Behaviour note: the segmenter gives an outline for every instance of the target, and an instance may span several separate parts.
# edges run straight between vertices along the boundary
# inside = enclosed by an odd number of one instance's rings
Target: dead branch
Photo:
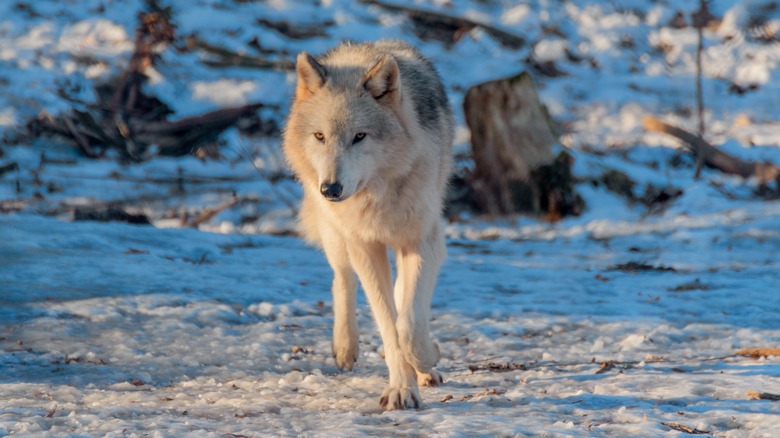
[[[675,430],[684,432],[690,434],[710,434],[710,432],[701,430],[695,428],[676,423],[672,423],[662,422],[661,424]]]
[[[91,158],[95,158],[100,156],[94,152],[91,147],[87,140],[76,127],[71,116],[65,114],[61,119],[67,130],[73,138],[85,156]]]
[[[323,30],[325,27],[335,25],[336,23],[332,21],[310,25],[292,24],[287,21],[277,21],[264,18],[260,18],[255,21],[260,25],[272,29],[288,38],[297,40],[321,37],[328,37],[327,33]]]
[[[4,174],[9,172],[18,171],[19,167],[17,162],[12,162],[0,165],[0,177]]]
[[[139,24],[136,29],[135,48],[128,67],[121,76],[113,97],[110,102],[110,107],[115,111],[135,108],[141,87],[147,79],[145,71],[154,65],[155,52],[158,47],[174,41],[174,28],[166,15],[158,11],[144,12],[139,14]]]
[[[678,127],[671,125],[651,116],[646,116],[643,121],[644,127],[647,131],[665,133],[685,142],[689,150],[697,157],[702,157],[704,164],[707,166],[728,174],[738,175],[744,178],[757,177],[762,185],[774,181],[779,183],[780,168],[769,162],[756,162],[746,161],[726,153],[713,146],[700,137]]]
[[[702,86],[702,71],[703,35],[703,29],[710,15],[706,0],[700,0],[700,9],[692,14],[692,21],[697,30],[698,35],[696,57],[696,92],[697,110],[699,122],[698,135],[703,138],[705,132],[704,113],[704,106]],[[702,155],[696,155],[696,168],[694,178],[698,180],[700,176],[702,168],[704,164],[704,160]]]
[[[696,57],[696,91],[697,109],[699,121],[699,136],[704,136],[705,129],[704,116],[704,107],[702,87],[702,64],[703,42],[703,30],[713,16],[709,10],[708,5],[706,0],[700,0],[700,8],[692,14],[692,20],[693,26],[697,29],[698,37]]]
[[[186,215],[182,216],[182,226],[188,226],[186,227],[196,228],[202,224],[214,218],[218,214],[238,203],[239,199],[234,193],[230,199],[213,208],[206,208],[195,217],[188,221]]]
[[[189,48],[203,51],[211,57],[201,60],[201,63],[207,66],[217,68],[239,67],[244,68],[251,68],[269,70],[291,71],[295,69],[295,63],[291,61],[275,61],[238,53],[223,47],[208,43],[194,36],[187,37],[186,45]]]
[[[780,348],[753,348],[751,349],[743,349],[736,352],[736,355],[741,356],[754,358],[758,359],[759,358],[773,356],[780,356]]]
[[[747,390],[746,395],[752,400],[761,400],[780,401],[780,395],[776,394],[768,393],[762,393],[751,390]]]
[[[377,6],[392,12],[404,13],[411,19],[419,23],[451,29],[458,40],[456,36],[478,27],[483,29],[501,44],[510,48],[518,49],[524,46],[526,41],[523,37],[503,30],[489,24],[476,21],[467,18],[448,15],[440,12],[394,4],[378,0],[360,0],[361,3]]]

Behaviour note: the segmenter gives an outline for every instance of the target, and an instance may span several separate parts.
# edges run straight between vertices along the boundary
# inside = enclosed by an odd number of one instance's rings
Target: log
[[[775,181],[780,188],[780,168],[769,162],[758,162],[746,161],[726,153],[710,144],[700,137],[678,127],[671,125],[651,116],[646,116],[643,121],[644,128],[648,131],[665,133],[683,141],[688,149],[707,166],[728,174],[738,175],[744,178],[756,177],[762,185]]]
[[[412,20],[426,27],[440,27],[450,31],[456,42],[458,36],[475,28],[479,27],[483,29],[505,47],[516,49],[523,47],[525,44],[525,39],[521,36],[505,31],[487,23],[477,21],[462,17],[453,16],[434,11],[385,2],[380,0],[360,0],[361,3],[377,6],[392,12],[404,13]]]
[[[186,41],[186,44],[188,48],[202,51],[210,57],[201,60],[201,63],[207,66],[217,68],[228,68],[232,67],[249,68],[269,70],[290,71],[295,70],[295,63],[291,61],[280,61],[270,60],[260,57],[251,56],[235,52],[223,47],[212,44],[202,40],[194,36],[189,36]]]
[[[220,109],[199,115],[185,118],[174,121],[144,122],[131,126],[132,136],[139,143],[148,145],[155,144],[160,148],[160,154],[168,156],[179,156],[188,154],[204,143],[216,140],[221,132],[236,123],[239,119],[250,116],[263,106],[260,102],[239,107]]]
[[[570,171],[573,158],[565,152],[555,157],[551,147],[556,141],[553,124],[544,105],[540,102],[532,78],[526,71],[513,77],[488,82],[469,88],[464,99],[464,110],[466,121],[471,131],[472,154],[476,168],[469,177],[476,203],[482,211],[495,215],[528,212],[547,214],[549,219],[557,219],[568,214],[579,214],[585,202],[574,191],[574,180]]]

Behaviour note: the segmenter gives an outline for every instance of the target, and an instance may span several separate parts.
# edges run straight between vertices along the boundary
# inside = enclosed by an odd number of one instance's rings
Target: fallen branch
[[[411,19],[419,23],[442,27],[451,29],[455,35],[466,32],[478,27],[483,29],[501,44],[510,48],[518,49],[524,46],[526,41],[523,37],[508,32],[491,25],[466,18],[453,16],[434,11],[389,3],[378,0],[360,0],[361,3],[377,6],[390,11],[404,13]]]
[[[218,214],[227,209],[233,206],[239,202],[239,198],[234,194],[230,199],[213,208],[206,208],[195,217],[190,220],[189,221],[186,214],[182,216],[182,226],[185,227],[197,228],[202,224],[211,220]]]
[[[132,224],[143,225],[150,225],[151,223],[147,215],[140,213],[132,213],[128,211],[126,207],[116,203],[101,204],[88,206],[77,206],[72,209],[72,217],[74,221],[120,222],[124,222]]]
[[[154,144],[158,146],[162,155],[170,155],[175,156],[188,154],[203,144],[214,140],[224,130],[236,123],[239,119],[250,116],[263,106],[260,102],[239,107],[220,109],[203,114],[172,121],[145,122],[131,123],[130,130],[135,140],[142,144]]]
[[[685,142],[687,146],[697,158],[701,157],[706,166],[719,170],[724,173],[738,175],[744,178],[757,177],[762,185],[774,181],[780,186],[780,168],[769,162],[756,162],[746,161],[726,153],[713,146],[700,137],[678,127],[671,125],[651,116],[646,116],[643,121],[644,127],[647,131],[665,133]]]
[[[19,169],[17,162],[12,162],[1,165],[0,166],[0,177],[4,174],[9,172],[18,171]]]
[[[753,348],[751,349],[743,349],[736,352],[736,355],[741,356],[754,358],[758,359],[759,358],[773,356],[780,356],[780,348]]]
[[[663,425],[675,430],[684,432],[690,434],[708,434],[711,432],[701,430],[691,427],[676,423],[660,423]]]
[[[748,390],[745,394],[752,400],[761,400],[780,401],[780,395],[769,393],[760,393],[756,391]]]
[[[208,43],[196,37],[192,36],[187,38],[186,44],[188,48],[201,50],[212,57],[201,60],[201,63],[207,66],[217,68],[239,67],[246,68],[251,68],[267,70],[274,70],[291,71],[295,69],[295,63],[291,61],[275,61],[238,53],[223,47]]]
[[[310,25],[292,24],[286,21],[276,21],[263,18],[260,18],[255,21],[260,25],[272,29],[288,38],[298,40],[314,38],[326,37],[329,35],[322,29],[324,28],[335,25],[335,22],[331,21]]]
[[[61,119],[67,130],[81,150],[84,154],[86,156],[90,158],[95,158],[99,156],[92,149],[88,141],[81,133],[76,127],[72,117],[69,115],[64,115]]]

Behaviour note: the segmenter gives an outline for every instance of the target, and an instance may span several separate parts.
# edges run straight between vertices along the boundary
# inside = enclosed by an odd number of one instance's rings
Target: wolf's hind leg
[[[334,316],[332,351],[337,367],[341,370],[351,370],[356,362],[359,350],[358,343],[358,332],[356,318],[356,292],[357,284],[354,271],[350,263],[344,240],[337,233],[329,232],[320,234],[327,259],[334,272],[334,276],[332,285]]]
[[[401,293],[396,289],[396,303],[398,307],[398,315],[396,323],[400,347],[406,360],[421,374],[429,373],[432,368],[439,361],[439,349],[431,339],[429,326],[431,301],[439,269],[446,255],[446,249],[442,232],[438,224],[430,235],[416,245],[398,249],[398,266],[399,276],[402,280]]]

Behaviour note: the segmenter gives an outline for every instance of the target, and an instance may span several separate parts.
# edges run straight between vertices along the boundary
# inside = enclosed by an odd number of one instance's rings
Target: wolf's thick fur
[[[333,352],[338,368],[351,370],[357,358],[358,336],[355,316],[356,296],[355,272],[365,291],[382,337],[390,381],[379,402],[387,410],[421,406],[418,384],[439,384],[442,377],[432,368],[439,359],[438,347],[432,342],[429,331],[430,305],[438,271],[446,254],[441,222],[442,203],[451,167],[452,115],[443,86],[431,63],[408,44],[396,40],[361,44],[343,43],[317,59],[304,52],[297,58],[297,83],[295,97],[284,131],[283,148],[289,164],[302,183],[304,194],[299,217],[302,233],[307,240],[321,246],[334,272],[332,289],[334,306]],[[388,247],[395,252],[397,276],[394,287],[388,257]]]

